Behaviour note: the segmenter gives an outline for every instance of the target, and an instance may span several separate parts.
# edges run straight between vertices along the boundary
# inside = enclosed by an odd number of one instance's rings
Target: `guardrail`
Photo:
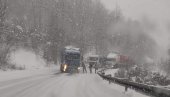
[[[111,77],[111,75],[106,75],[104,74],[104,70],[100,71],[98,73],[99,77],[100,76],[104,79],[108,81],[109,81],[109,83],[113,82],[116,83],[126,86],[130,88],[132,88],[136,90],[138,90],[151,95],[153,96],[160,97],[170,97],[170,89],[168,89],[161,87],[150,85],[143,84],[130,81],[127,79],[123,78]]]

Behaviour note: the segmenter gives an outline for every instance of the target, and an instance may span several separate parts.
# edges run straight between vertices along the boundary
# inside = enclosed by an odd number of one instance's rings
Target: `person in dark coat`
[[[128,85],[125,85],[125,92],[129,91],[128,90]]]
[[[82,61],[83,73],[87,73],[86,67],[84,62]]]
[[[97,73],[98,67],[97,63],[96,62],[94,66],[95,70],[95,73]]]
[[[90,73],[92,73],[92,69],[93,65],[92,63],[89,63],[89,67]]]

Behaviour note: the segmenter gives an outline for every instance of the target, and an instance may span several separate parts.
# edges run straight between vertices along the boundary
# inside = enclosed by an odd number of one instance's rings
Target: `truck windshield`
[[[89,60],[92,61],[97,61],[98,59],[98,57],[90,57]]]
[[[116,58],[107,58],[107,61],[116,61]]]
[[[68,54],[65,56],[67,60],[76,60],[80,59],[80,54]]]

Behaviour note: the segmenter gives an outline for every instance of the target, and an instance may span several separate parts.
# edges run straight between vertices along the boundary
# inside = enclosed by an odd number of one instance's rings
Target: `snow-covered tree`
[[[6,39],[9,37],[8,33],[8,29],[5,23],[6,21],[6,16],[7,4],[6,0],[0,0],[0,69],[2,65],[3,66],[6,65],[7,59],[7,55],[9,51],[9,44],[8,46],[9,41]]]

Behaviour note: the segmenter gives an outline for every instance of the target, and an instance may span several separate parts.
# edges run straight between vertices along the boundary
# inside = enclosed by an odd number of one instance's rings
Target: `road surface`
[[[140,93],[138,93],[132,90],[127,91],[129,92],[124,93],[124,88],[125,87],[114,84],[108,84],[108,82],[103,80],[96,74],[88,74],[90,73],[84,74],[71,74],[55,72],[53,71],[52,73],[42,74],[15,79],[12,79],[4,81],[0,81],[0,97],[150,97]]]

